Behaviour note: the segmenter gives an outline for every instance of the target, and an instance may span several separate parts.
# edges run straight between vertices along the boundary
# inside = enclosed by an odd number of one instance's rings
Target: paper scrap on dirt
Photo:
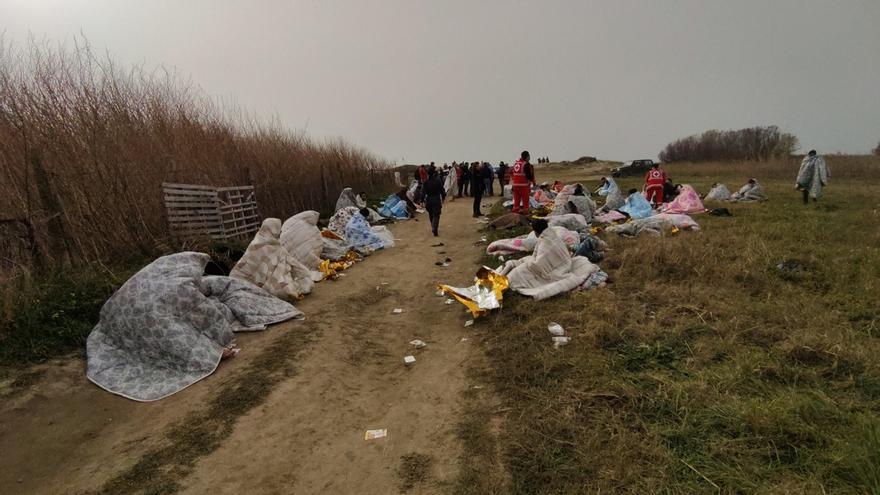
[[[416,362],[416,358],[414,356],[410,355],[404,357],[404,362],[406,366],[410,366]]]
[[[564,331],[563,327],[557,323],[553,322],[551,322],[548,326],[548,330],[552,335],[557,336],[563,336],[565,332]]]
[[[466,327],[470,326],[474,324],[474,320],[472,318],[471,320],[467,320],[464,324],[465,328]]]
[[[473,286],[461,288],[444,285],[438,285],[439,290],[448,294],[467,307],[475,318],[486,314],[490,311],[501,307],[501,301],[503,297],[503,291],[508,288],[508,281],[506,277],[484,266],[476,273]]]
[[[416,339],[409,342],[409,344],[413,346],[417,349],[420,349],[426,347],[426,343],[420,339]]]
[[[364,437],[364,439],[368,441],[377,439],[382,438],[387,436],[387,429],[375,429],[373,430],[366,430]]]
[[[399,308],[396,308],[392,310],[392,314],[399,314],[403,313],[403,309]]]

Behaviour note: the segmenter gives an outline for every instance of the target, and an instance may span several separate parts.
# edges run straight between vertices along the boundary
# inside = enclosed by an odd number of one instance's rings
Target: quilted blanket
[[[107,391],[137,401],[155,401],[173,394],[210,375],[219,364],[224,348],[231,342],[235,331],[264,329],[267,325],[304,316],[297,308],[247,282],[227,277],[201,276],[210,257],[205,253],[184,252],[159,258],[131,277],[102,307],[99,321],[87,339],[87,378]]]
[[[507,276],[511,288],[520,293],[538,300],[545,299],[581,286],[599,268],[584,257],[579,256],[571,257],[568,248],[552,227],[548,227],[539,238],[533,254],[518,260],[509,260],[503,267],[501,273]]]

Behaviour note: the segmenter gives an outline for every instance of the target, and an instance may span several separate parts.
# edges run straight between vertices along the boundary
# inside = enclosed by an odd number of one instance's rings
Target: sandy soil
[[[390,227],[399,241],[394,249],[376,254],[348,270],[341,280],[319,284],[314,293],[296,305],[307,314],[307,321],[276,325],[265,332],[239,337],[243,352],[233,360],[223,363],[214,375],[165,400],[143,405],[104,392],[85,380],[82,360],[59,361],[46,366],[45,374],[30,390],[0,404],[0,452],[5,453],[0,473],[0,493],[74,493],[95,488],[130,465],[159,440],[170,425],[192,411],[200,409],[228,376],[239,370],[284,331],[314,331],[318,337],[298,362],[298,373],[277,385],[265,403],[239,418],[234,432],[220,448],[200,460],[193,474],[183,481],[186,493],[397,493],[400,456],[416,452],[432,457],[431,480],[415,488],[414,493],[440,492],[455,476],[459,450],[454,432],[464,390],[471,386],[465,370],[482,355],[464,322],[468,318],[461,305],[447,305],[436,294],[436,282],[466,285],[474,274],[479,225],[470,216],[470,201],[460,200],[445,205],[439,241],[431,236],[426,216]],[[364,441],[365,429],[388,428],[388,438]],[[416,337],[428,343],[425,349],[415,350],[407,343]],[[405,368],[402,358],[410,353],[418,359],[414,366]],[[434,265],[447,257],[453,260],[448,268]],[[394,308],[404,309],[403,314],[391,314]],[[429,247],[441,241],[444,247]]]

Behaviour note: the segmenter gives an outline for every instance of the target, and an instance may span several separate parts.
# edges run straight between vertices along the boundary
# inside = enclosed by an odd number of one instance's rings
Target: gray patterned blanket
[[[99,321],[87,339],[87,377],[97,385],[113,393],[138,401],[155,401],[171,395],[209,375],[217,368],[224,349],[233,339],[233,332],[264,329],[267,325],[304,316],[294,306],[247,282],[227,277],[201,275],[210,256],[201,253],[183,252],[159,258],[131,277],[102,307]]]

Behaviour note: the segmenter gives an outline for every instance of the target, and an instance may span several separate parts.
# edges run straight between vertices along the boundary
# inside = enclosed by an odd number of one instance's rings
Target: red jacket
[[[662,186],[666,181],[666,176],[665,171],[658,168],[651,168],[647,173],[645,177],[645,181],[646,185],[651,186]]]
[[[511,184],[514,186],[523,186],[529,184],[530,180],[527,174],[527,162],[522,159],[518,159],[511,168],[509,172],[511,179]]]

